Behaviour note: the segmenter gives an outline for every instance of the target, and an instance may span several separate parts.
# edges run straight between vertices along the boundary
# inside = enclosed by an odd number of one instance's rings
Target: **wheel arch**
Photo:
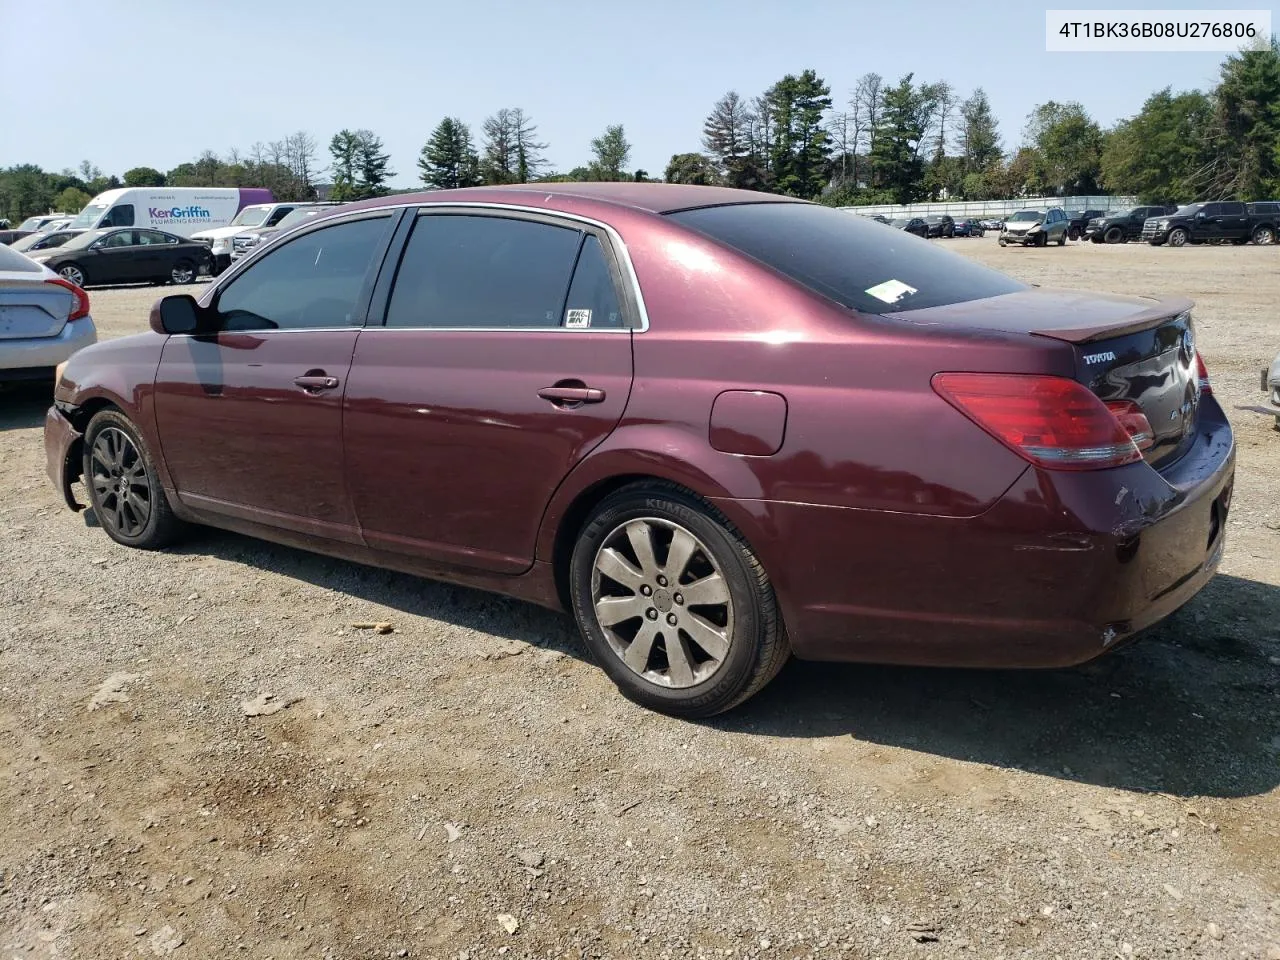
[[[744,458],[710,451],[705,437],[677,429],[647,425],[620,428],[599,448],[578,464],[560,485],[545,509],[536,546],[536,559],[552,564],[558,592],[563,600],[567,586],[567,572],[573,541],[593,509],[609,495],[624,486],[643,481],[673,484],[707,504],[710,509],[722,512],[716,501],[760,497],[762,487]],[[759,532],[731,517],[749,544],[756,544]]]

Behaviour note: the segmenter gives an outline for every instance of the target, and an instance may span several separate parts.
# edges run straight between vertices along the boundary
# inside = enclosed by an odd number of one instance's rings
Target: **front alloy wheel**
[[[136,538],[144,531],[152,511],[153,487],[144,462],[130,437],[117,427],[110,426],[97,433],[91,448],[89,482],[94,495],[95,513],[106,529],[127,538]]]
[[[1168,234],[1168,242],[1171,247],[1180,247],[1186,244],[1189,239],[1189,232],[1183,228],[1175,228]]]
[[[119,410],[109,408],[99,411],[90,421],[84,435],[83,476],[94,515],[110,538],[123,545],[153,550],[171,542],[182,529],[182,523],[173,514],[150,457],[137,429]]]

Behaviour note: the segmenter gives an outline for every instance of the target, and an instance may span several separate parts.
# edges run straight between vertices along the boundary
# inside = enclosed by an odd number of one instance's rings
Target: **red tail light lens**
[[[1028,461],[1051,470],[1090,470],[1107,468],[1142,460],[1142,455],[1130,429],[1151,434],[1150,425],[1137,409],[1140,423],[1133,416],[1134,410],[1125,409],[1122,413],[1130,418],[1130,426],[1123,425],[1117,414],[1077,381],[1052,376],[972,373],[939,373],[931,381],[936,392],[974,422]]]
[[[86,317],[90,314],[90,304],[89,297],[86,291],[60,276],[44,281],[47,283],[65,288],[72,293],[75,299],[72,309],[67,319],[72,321]]]
[[[1146,415],[1135,401],[1129,400],[1108,401],[1105,405],[1133,441],[1136,447],[1142,452],[1154,446],[1154,432]]]
[[[1212,395],[1212,388],[1206,366],[1201,355],[1197,352],[1196,359],[1196,367],[1199,391],[1203,395]]]

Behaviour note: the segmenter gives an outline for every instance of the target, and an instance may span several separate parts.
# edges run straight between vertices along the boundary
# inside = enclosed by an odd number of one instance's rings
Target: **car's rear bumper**
[[[75,499],[71,491],[71,483],[82,475],[81,459],[83,436],[55,405],[47,411],[44,429],[44,441],[46,457],[46,471],[55,488],[70,508],[77,511],[84,508]]]
[[[33,379],[33,372],[46,369],[50,371],[77,351],[96,342],[96,329],[90,316],[65,323],[59,334],[55,336],[0,340],[0,382],[9,379]]]
[[[1209,399],[1203,402],[1199,440],[1176,464],[1160,473],[1143,463],[1105,471],[1070,473],[1028,469],[999,502],[979,517],[960,519],[761,501],[732,501],[725,512],[765,534],[759,556],[774,582],[794,650],[802,658],[946,666],[1055,667],[1082,663],[1115,648],[1120,642],[1168,616],[1192,598],[1215,575],[1222,553],[1235,466],[1234,441],[1222,409]]]

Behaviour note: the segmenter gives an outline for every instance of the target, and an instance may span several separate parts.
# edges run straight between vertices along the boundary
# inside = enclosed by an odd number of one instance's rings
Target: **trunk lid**
[[[46,282],[38,273],[34,279],[14,279],[11,274],[0,273],[0,341],[20,339],[55,337],[61,333],[75,304],[75,296],[64,287]]]
[[[898,318],[912,322],[935,323],[944,327],[968,327],[1008,333],[1024,333],[1069,344],[1073,352],[1073,377],[1104,401],[1132,400],[1142,409],[1152,428],[1155,443],[1143,455],[1152,466],[1178,458],[1193,441],[1200,394],[1194,329],[1190,314],[1193,302],[1185,298],[1158,299],[1037,288],[1008,295],[896,314]]]

